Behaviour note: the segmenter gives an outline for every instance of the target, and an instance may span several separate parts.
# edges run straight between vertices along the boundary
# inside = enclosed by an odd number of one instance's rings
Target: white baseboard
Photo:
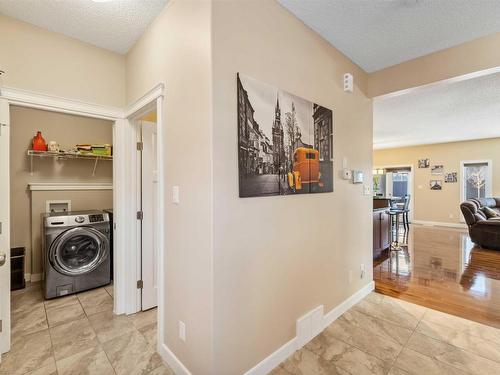
[[[364,298],[369,294],[375,289],[375,282],[371,281],[370,283],[366,285],[355,293],[345,300],[339,305],[328,312],[324,317],[324,329],[332,323],[339,317]]]
[[[39,274],[31,274],[30,281],[33,282],[41,281],[43,277],[43,274],[41,273],[37,273]]]
[[[25,275],[24,277],[26,282],[36,282],[42,280],[43,276],[43,274],[41,273],[35,274],[25,273]]]
[[[467,228],[467,225],[464,223],[456,223],[440,222],[428,221],[418,220],[414,220],[410,223],[415,224],[427,226],[438,226],[442,227],[461,228]]]
[[[159,353],[162,358],[168,365],[173,371],[177,375],[192,375],[191,373],[184,365],[167,346],[167,345],[163,343],[159,345]]]
[[[246,372],[245,375],[266,375],[295,352],[302,347],[299,343],[298,337],[294,337],[251,369]],[[371,282],[359,290],[329,312],[323,316],[323,329],[329,326],[329,325],[344,313],[374,290],[375,284],[373,280]]]

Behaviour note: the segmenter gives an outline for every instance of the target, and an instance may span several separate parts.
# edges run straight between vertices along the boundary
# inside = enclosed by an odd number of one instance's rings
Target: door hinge
[[[2,333],[2,322],[4,321],[0,320],[0,333]]]
[[[143,211],[137,211],[137,220],[143,220]]]
[[[143,142],[137,142],[137,149],[138,151],[142,151],[143,149]]]
[[[138,280],[137,283],[137,289],[142,289],[143,287],[143,280]]]

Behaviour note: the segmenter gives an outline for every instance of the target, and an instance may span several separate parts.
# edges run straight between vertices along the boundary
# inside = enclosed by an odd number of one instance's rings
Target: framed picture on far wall
[[[333,192],[333,110],[296,96],[278,88],[237,73],[238,115],[239,197],[252,197]]]
[[[444,180],[445,183],[456,183],[458,180],[457,176],[457,172],[448,172],[450,173],[445,173]]]
[[[430,189],[433,190],[442,190],[442,180],[430,180]]]
[[[418,162],[418,168],[429,168],[430,164],[430,159],[426,158],[427,159],[419,159]]]
[[[433,165],[431,168],[431,174],[436,175],[442,175],[444,171],[444,166],[442,165]]]

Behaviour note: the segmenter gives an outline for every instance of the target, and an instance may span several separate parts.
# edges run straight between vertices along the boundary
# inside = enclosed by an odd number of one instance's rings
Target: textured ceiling
[[[95,2],[91,0],[0,0],[0,13],[35,25],[94,45],[99,47],[123,54],[127,52],[148,26],[164,7],[168,0],[115,0],[103,2]]]
[[[500,0],[309,0],[277,0],[284,6],[367,72],[372,72],[487,35],[500,32]]]
[[[476,139],[500,137],[500,73],[453,83],[444,83],[432,86],[418,88],[408,93],[396,96],[375,98],[373,103],[374,111],[373,117],[374,125],[374,148],[376,149]]]

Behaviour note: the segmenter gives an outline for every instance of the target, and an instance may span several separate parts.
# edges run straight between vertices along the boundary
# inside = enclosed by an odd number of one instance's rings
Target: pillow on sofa
[[[480,208],[482,209],[481,210],[485,215],[488,219],[498,217],[500,217],[500,216],[496,211],[489,207],[484,206]]]

